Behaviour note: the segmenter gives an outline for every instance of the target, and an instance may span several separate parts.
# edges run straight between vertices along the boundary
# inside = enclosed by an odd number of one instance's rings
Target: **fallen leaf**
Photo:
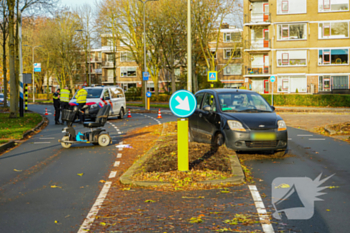
[[[81,189],[85,187],[83,186],[80,187]]]
[[[148,203],[152,203],[156,201],[152,200],[147,200],[144,202]]]
[[[104,222],[100,222],[100,225],[105,226],[107,224]]]
[[[76,175],[80,176],[83,176],[84,173],[79,173]]]
[[[58,225],[58,221],[57,220],[54,221],[56,225],[57,223]]]
[[[20,170],[14,169],[15,172],[22,172],[22,170]]]
[[[330,209],[327,209],[327,211],[330,211]]]
[[[107,181],[103,180],[100,180],[99,183],[105,183]]]
[[[51,188],[62,188],[60,186],[52,185],[51,184]]]

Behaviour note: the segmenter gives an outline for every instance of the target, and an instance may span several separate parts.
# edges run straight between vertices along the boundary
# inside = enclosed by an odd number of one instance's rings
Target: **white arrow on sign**
[[[174,108],[187,111],[191,111],[190,110],[189,102],[188,99],[187,95],[183,101],[178,95],[176,98],[176,99],[179,103],[179,105]]]

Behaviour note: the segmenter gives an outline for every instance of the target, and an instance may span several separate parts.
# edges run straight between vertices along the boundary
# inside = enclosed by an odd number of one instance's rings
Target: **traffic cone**
[[[55,110],[54,112],[54,116],[55,116],[56,112]]]
[[[161,119],[162,119],[161,112],[160,108],[158,112],[158,117],[156,118]]]
[[[128,113],[127,119],[128,118],[132,118],[131,113],[129,108]]]
[[[47,111],[47,108],[45,108],[45,115],[49,115]]]

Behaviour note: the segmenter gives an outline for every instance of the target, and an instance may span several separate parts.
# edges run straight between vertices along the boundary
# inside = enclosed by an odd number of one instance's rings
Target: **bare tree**
[[[2,21],[0,25],[0,29],[2,34],[2,57],[3,73],[4,93],[4,106],[7,107],[7,97],[8,93],[7,86],[7,52],[6,48],[7,46],[8,32],[9,14],[8,7],[5,0],[1,0],[0,10],[1,12]]]

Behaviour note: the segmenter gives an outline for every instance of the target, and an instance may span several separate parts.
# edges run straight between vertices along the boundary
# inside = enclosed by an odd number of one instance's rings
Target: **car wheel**
[[[67,149],[70,148],[72,144],[70,143],[65,143],[65,141],[69,141],[69,136],[64,136],[61,140],[62,142],[61,143],[62,147]]]
[[[95,122],[96,118],[97,117],[91,117],[91,119],[90,117],[91,121]]]
[[[278,151],[274,153],[274,156],[277,157],[281,158],[285,156],[286,152],[285,150],[281,151]]]
[[[109,145],[111,141],[111,139],[109,135],[105,134],[101,134],[98,138],[98,143],[99,145],[104,147]]]
[[[119,118],[118,116],[119,119],[123,119],[124,117],[124,110],[122,107],[120,110]]]
[[[214,137],[213,144],[214,146],[218,146],[218,147],[223,145],[224,143],[224,136],[220,133],[219,133]]]

